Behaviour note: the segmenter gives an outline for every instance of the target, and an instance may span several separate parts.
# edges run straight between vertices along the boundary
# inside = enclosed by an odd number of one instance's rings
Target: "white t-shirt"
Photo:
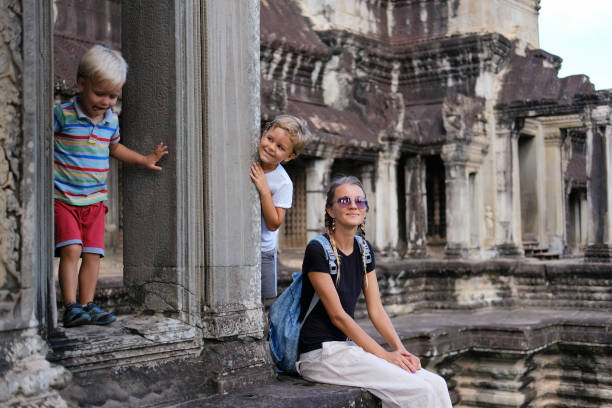
[[[280,163],[274,170],[265,174],[271,193],[275,207],[287,208],[291,208],[292,202],[293,185],[289,176]],[[261,222],[261,228],[262,232],[261,237],[261,252],[270,251],[276,248],[278,239],[278,230],[274,231],[270,231],[267,227],[262,213]]]

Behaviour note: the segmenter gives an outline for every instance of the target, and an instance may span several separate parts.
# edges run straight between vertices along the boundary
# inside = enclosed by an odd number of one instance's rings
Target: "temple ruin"
[[[313,135],[303,155],[286,166],[294,182],[294,203],[281,230],[282,287],[300,266],[301,252],[310,238],[322,231],[325,184],[338,173],[360,176],[372,205],[367,217],[367,237],[375,245],[382,300],[407,348],[421,357],[426,367],[446,377],[455,407],[602,407],[612,404],[612,295],[612,217],[607,208],[612,205],[612,91],[596,89],[586,76],[557,77],[562,59],[538,48],[538,0],[199,0],[142,2],[107,0],[101,2],[0,0],[0,146],[1,208],[0,285],[0,407],[52,406],[254,406],[379,406],[375,397],[358,389],[309,384],[274,374],[266,343],[266,310],[260,299],[259,243],[260,207],[248,173],[263,122],[284,111],[308,120]],[[114,164],[106,245],[122,255],[122,278],[99,283],[99,298],[121,315],[110,327],[89,326],[66,329],[59,324],[52,256],[53,251],[51,106],[73,94],[74,67],[83,50],[96,41],[121,49],[130,66],[121,104],[122,142],[142,151],[163,139],[171,150],[159,175]],[[375,335],[361,303],[356,316]]]

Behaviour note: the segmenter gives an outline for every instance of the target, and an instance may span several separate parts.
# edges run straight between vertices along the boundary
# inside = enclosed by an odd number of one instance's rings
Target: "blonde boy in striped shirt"
[[[63,323],[66,328],[86,324],[106,325],[116,320],[115,315],[99,308],[93,301],[99,271],[100,259],[104,254],[104,218],[108,209],[103,203],[107,198],[106,178],[109,167],[109,155],[124,162],[140,165],[159,172],[162,168],[155,164],[169,152],[163,143],[158,144],[151,154],[144,156],[119,143],[120,135],[117,115],[113,110],[126,79],[127,64],[119,52],[97,44],[87,51],[80,61],[77,74],[77,84],[80,92],[72,101],[55,107],[54,112],[54,194],[55,250],[60,259],[58,275],[64,306]],[[80,269],[77,264],[82,257]],[[77,301],[77,286],[79,296]]]

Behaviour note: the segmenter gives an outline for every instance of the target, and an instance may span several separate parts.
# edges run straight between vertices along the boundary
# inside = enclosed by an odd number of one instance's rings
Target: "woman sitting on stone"
[[[373,261],[366,263],[365,217],[368,206],[362,184],[356,177],[348,176],[335,179],[330,186],[327,195],[325,219],[327,235],[337,260],[337,270],[332,274],[322,245],[314,240],[306,248],[302,270],[309,279],[304,279],[301,298],[301,311],[305,314],[316,291],[320,299],[302,326],[299,342],[299,360],[296,365],[298,371],[305,379],[316,382],[362,387],[381,399],[383,407],[410,407],[419,408],[452,407],[445,380],[440,376],[421,368],[420,360],[405,349],[382,305],[376,275],[372,246],[367,243]],[[392,349],[387,351],[366,333],[354,320],[354,310],[361,290],[363,290],[370,319]],[[363,247],[359,248],[355,235],[360,227]]]

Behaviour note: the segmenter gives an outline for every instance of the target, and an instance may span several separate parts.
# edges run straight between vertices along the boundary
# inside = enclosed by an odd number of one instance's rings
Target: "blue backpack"
[[[299,319],[301,306],[300,301],[304,276],[301,271],[293,275],[293,282],[278,298],[270,307],[269,316],[270,321],[269,340],[269,346],[273,360],[277,367],[277,371],[292,374],[297,374],[295,363],[298,358],[298,344],[301,328],[305,321],[316,305],[319,300],[319,295],[315,292],[305,315],[300,323]],[[330,274],[335,275],[337,271],[336,258],[330,243],[326,237],[319,235],[313,239],[323,246],[329,266]],[[366,264],[372,263],[368,244],[366,247]],[[362,248],[362,237],[355,236],[361,254]]]

